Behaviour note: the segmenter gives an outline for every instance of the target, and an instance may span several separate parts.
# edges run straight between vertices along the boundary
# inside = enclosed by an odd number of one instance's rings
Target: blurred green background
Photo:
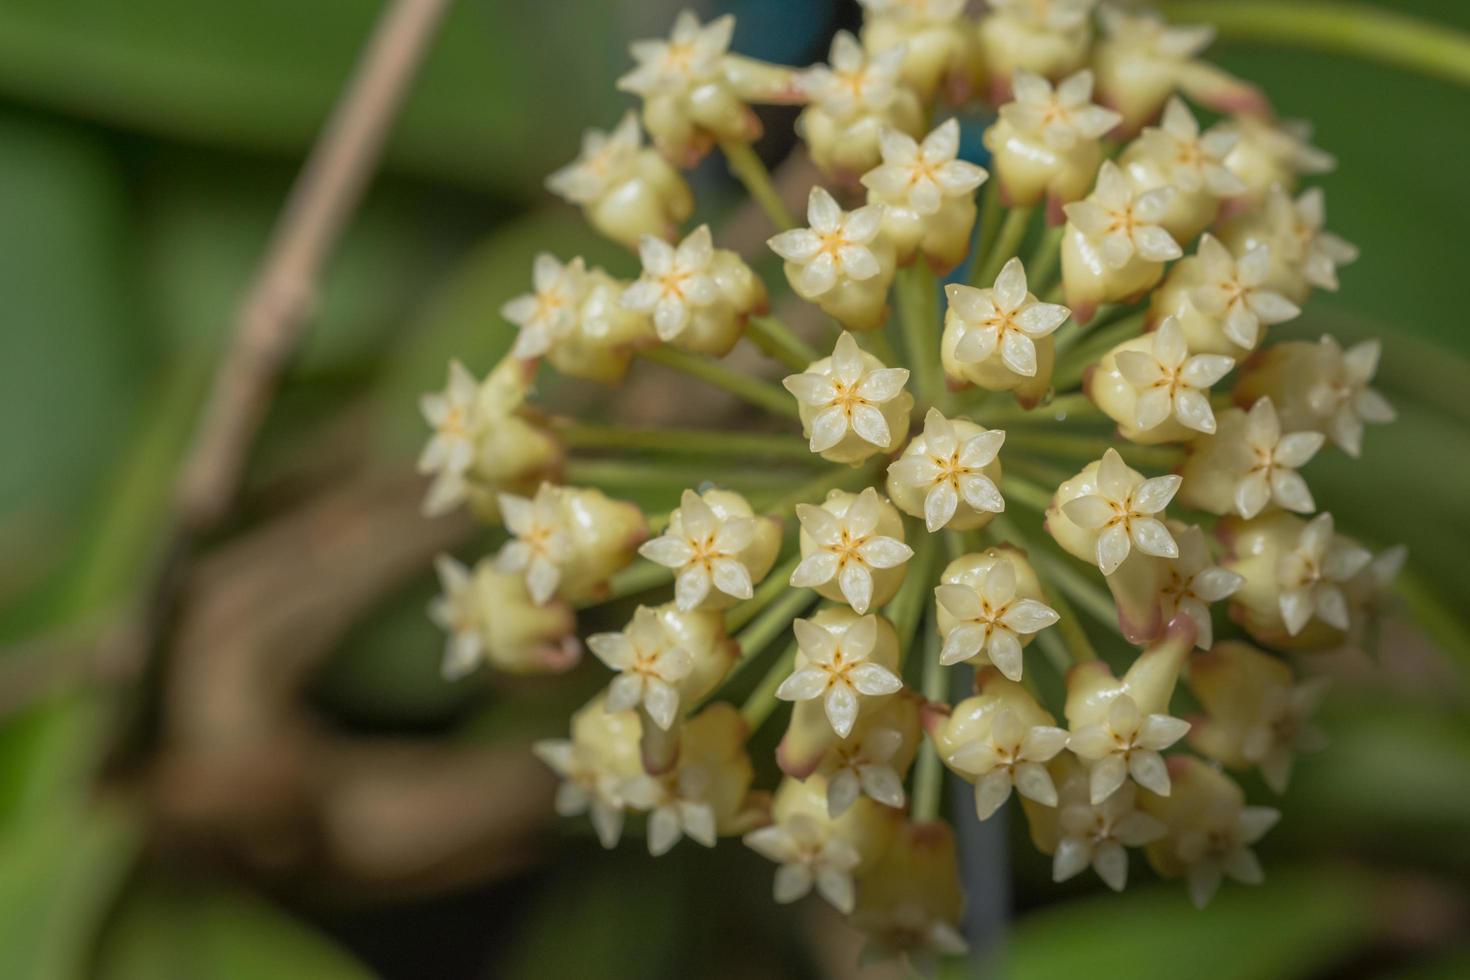
[[[600,681],[592,669],[552,682],[477,678],[453,689],[438,680],[439,638],[423,615],[434,550],[477,547],[462,523],[422,524],[408,466],[421,438],[417,393],[439,386],[450,355],[483,372],[510,339],[497,307],[524,286],[534,251],[581,252],[626,273],[629,263],[540,188],[542,176],[574,155],[582,127],[611,125],[626,103],[614,89],[628,39],[664,32],[678,4],[661,0],[458,0],[396,128],[383,170],[330,266],[305,346],[270,417],[238,510],[191,581],[178,651],[143,666],[98,655],[155,565],[174,471],[209,375],[291,180],[381,6],[372,0],[0,0],[0,772],[0,978],[156,978],[807,977],[851,974],[856,947],[842,925],[814,906],[779,911],[768,899],[770,867],[736,846],[649,861],[636,841],[604,854],[582,827],[548,821],[550,778],[524,752],[527,739],[553,734]],[[1014,920],[1003,939],[1007,974],[1031,978],[1470,976],[1470,718],[1466,712],[1466,548],[1470,543],[1470,333],[1464,324],[1465,230],[1470,227],[1470,90],[1339,56],[1223,42],[1213,57],[1265,87],[1284,116],[1308,118],[1341,166],[1326,179],[1331,227],[1363,248],[1337,296],[1317,296],[1292,334],[1383,337],[1382,386],[1401,413],[1398,425],[1370,432],[1365,460],[1322,459],[1310,475],[1319,500],[1371,544],[1409,543],[1415,575],[1452,611],[1425,633],[1404,618],[1387,624],[1382,664],[1349,663],[1328,709],[1333,750],[1302,765],[1265,850],[1267,886],[1229,888],[1205,915],[1145,872],[1122,898],[1080,880],[1060,889],[1014,825],[1008,879]],[[739,51],[793,64],[818,60],[836,26],[856,23],[855,5],[815,0],[734,0]],[[717,162],[695,174],[705,214],[717,219],[736,197]],[[1470,29],[1464,0],[1412,0],[1392,7]],[[296,561],[301,541],[321,546],[319,564]]]

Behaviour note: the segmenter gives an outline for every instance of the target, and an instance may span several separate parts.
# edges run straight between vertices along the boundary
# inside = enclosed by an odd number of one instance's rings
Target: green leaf
[[[104,937],[97,959],[97,980],[282,980],[287,977],[315,980],[369,980],[371,972],[328,939],[259,897],[218,886],[154,877],[145,880],[126,900]]]

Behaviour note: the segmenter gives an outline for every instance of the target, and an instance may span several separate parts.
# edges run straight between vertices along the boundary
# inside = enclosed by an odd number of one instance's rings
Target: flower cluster
[[[425,397],[429,513],[465,504],[506,533],[497,553],[470,569],[444,557],[433,615],[449,636],[445,675],[462,678],[482,662],[509,671],[556,671],[578,661],[580,609],[616,627],[584,641],[610,673],[606,689],[573,716],[569,738],[536,746],[561,779],[557,812],[586,813],[608,847],[634,813],[652,854],[735,835],[773,864],[776,902],[815,894],[848,915],[876,953],[923,959],[962,952],[962,892],[952,830],[939,811],[944,768],[974,787],[975,817],[988,820],[1015,796],[1058,882],[1091,868],[1109,889],[1125,888],[1133,849],[1203,905],[1225,877],[1252,884],[1263,876],[1253,850],[1278,813],[1250,804],[1227,771],[1259,770],[1272,791],[1283,793],[1296,756],[1323,744],[1310,719],[1326,685],[1309,664],[1303,679],[1281,654],[1362,642],[1404,555],[1374,555],[1338,530],[1301,471],[1320,451],[1362,452],[1365,426],[1394,416],[1372,385],[1379,346],[1271,338],[1356,252],[1325,229],[1322,192],[1295,185],[1332,165],[1250,85],[1199,59],[1211,32],[1080,0],[993,0],[977,22],[960,0],[866,0],[861,34],[837,34],[828,63],[798,71],[730,53],[733,20],[680,15],[668,40],[635,43],[636,67],[618,83],[642,101],[611,133],[589,132],[579,157],[548,183],[631,254],[620,271],[538,256],[530,291],[503,308],[519,332],[508,355],[482,382],[456,362],[444,393]],[[777,418],[788,432],[633,428],[543,415],[528,403],[538,368],[616,385],[636,357],[687,373]],[[792,293],[837,322],[824,333],[771,318],[757,258],[716,247],[718,225],[684,229],[694,205],[680,172],[717,146],[777,228],[768,243]],[[823,176],[798,227],[750,144],[761,128],[751,104],[800,103],[797,132]],[[784,715],[774,789],[759,791],[749,735]],[[978,105],[993,118],[981,137],[993,173],[962,158],[961,124],[945,107]],[[721,361],[745,338],[780,372],[742,373]],[[1044,703],[1034,675],[1070,663],[1057,704]],[[957,669],[974,685],[956,704],[948,696]],[[1202,129],[1191,103],[1227,117]]]

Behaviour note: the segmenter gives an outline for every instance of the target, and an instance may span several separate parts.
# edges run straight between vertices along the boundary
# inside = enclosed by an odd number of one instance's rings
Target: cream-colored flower
[[[1119,694],[1113,699],[1104,720],[1072,729],[1068,743],[1070,750],[1089,765],[1090,802],[1094,805],[1100,804],[1121,787],[1129,777],[1141,787],[1161,796],[1169,796],[1171,789],[1168,770],[1161,752],[1182,738],[1189,730],[1189,722],[1161,713],[1144,715],[1129,694]]]
[[[539,253],[533,262],[533,292],[515,297],[500,308],[502,316],[519,327],[520,332],[512,349],[512,356],[525,359],[544,356],[556,343],[569,335],[578,323],[579,309],[588,291],[587,269],[580,256],[564,264],[548,253]]]
[[[754,517],[747,503],[736,494],[710,490],[706,497],[687,489],[664,534],[640,546],[639,553],[653,562],[676,570],[675,601],[682,612],[702,607],[718,608],[753,595],[753,585],[768,573],[776,548],[769,538],[780,534],[767,522]],[[718,509],[707,498],[717,495]]]
[[[908,822],[896,830],[889,847],[875,867],[861,877],[863,887],[851,923],[869,938],[861,956],[863,962],[900,957],[912,975],[929,976],[937,974],[940,956],[964,956],[968,948],[958,928],[964,901],[960,883],[953,831],[947,822]]]
[[[877,358],[861,350],[851,333],[844,332],[837,340],[831,357],[813,363],[806,372],[787,376],[782,383],[796,397],[812,451],[839,462],[856,463],[875,453],[893,451],[907,433],[908,417],[913,401],[903,388],[909,376],[908,369],[884,367]]]
[[[878,639],[878,627],[875,615],[858,618],[845,628],[834,629],[800,618],[793,623],[802,659],[796,669],[776,690],[776,698],[789,701],[807,701],[821,698],[831,728],[841,738],[847,738],[858,718],[864,697],[879,697],[895,693],[903,687],[903,681],[888,668],[870,659]]]
[[[1213,433],[1217,424],[1209,399],[1210,388],[1234,368],[1235,362],[1228,356],[1217,354],[1191,354],[1177,320],[1168,316],[1151,336],[1127,342],[1113,354],[1117,372],[1132,389],[1135,396],[1132,417],[1118,420],[1121,424],[1141,432],[1151,430],[1172,419],[1185,428],[1196,432]],[[1089,386],[1089,391],[1105,410],[1119,406],[1102,404],[1102,384]],[[1149,349],[1137,349],[1144,344]]]
[[[774,900],[781,904],[789,904],[807,895],[814,887],[823,898],[840,911],[850,914],[855,906],[854,870],[861,864],[861,856],[853,845],[830,831],[815,818],[805,813],[796,813],[785,820],[750,832],[744,836],[744,842],[758,853],[779,865],[775,879]]]
[[[613,848],[620,839],[627,802],[623,791],[630,779],[642,774],[638,753],[639,722],[632,712],[609,713],[600,694],[572,716],[571,739],[549,739],[533,743],[533,752],[562,779],[555,796],[555,808],[558,815],[565,817],[588,813],[599,840],[604,847]]]
[[[1217,233],[1222,241],[1239,255],[1261,244],[1270,246],[1270,261],[1263,285],[1299,304],[1304,302],[1313,287],[1335,292],[1339,285],[1337,269],[1356,260],[1359,253],[1357,248],[1342,238],[1325,230],[1325,198],[1321,188],[1310,188],[1294,200],[1278,185],[1268,193],[1264,206],[1245,211],[1223,224]]]
[[[866,50],[877,53],[901,47],[904,55],[899,75],[902,81],[927,103],[944,82],[951,102],[964,102],[977,73],[978,47],[971,24],[965,16],[966,0],[860,0],[865,10],[862,38]]]
[[[1270,503],[1298,513],[1310,513],[1315,510],[1315,502],[1304,479],[1297,473],[1322,447],[1326,437],[1317,432],[1282,433],[1278,416],[1269,398],[1261,398],[1252,406],[1246,418],[1244,441],[1250,460],[1249,468],[1236,486],[1235,504],[1238,514],[1247,519],[1256,516]]]
[[[1284,429],[1293,430],[1312,429],[1323,433],[1347,454],[1356,458],[1361,451],[1365,423],[1391,423],[1397,416],[1388,401],[1371,385],[1380,358],[1381,346],[1378,340],[1365,340],[1344,351],[1335,338],[1324,335],[1318,343],[1295,341],[1272,345],[1246,367],[1235,389],[1236,401],[1247,405],[1262,397],[1270,397]]]
[[[923,517],[931,533],[949,525],[961,530],[983,526],[992,514],[1004,512],[1005,504],[997,485],[1001,470],[997,457],[1005,437],[1004,430],[987,430],[966,419],[946,419],[938,409],[931,408],[926,415],[923,433],[911,440],[900,459],[889,465],[887,489],[896,506],[916,517]]]
[[[791,576],[790,585],[801,588],[814,588],[826,597],[845,601],[860,615],[888,601],[902,582],[905,564],[914,552],[903,541],[902,523],[895,509],[871,487],[856,495],[834,491],[823,505],[799,504],[795,509],[801,525],[801,552],[804,557]]]
[[[1315,616],[1337,630],[1347,630],[1350,624],[1349,609],[1343,587],[1369,563],[1372,555],[1358,544],[1336,535],[1332,515],[1324,512],[1304,525],[1294,548],[1281,557],[1276,576],[1281,589],[1279,600],[1281,616],[1289,633],[1296,634]]]
[[[785,273],[794,290],[804,299],[815,302],[851,329],[876,329],[886,318],[884,299],[895,269],[892,246],[881,238],[883,207],[874,203],[845,213],[826,189],[813,186],[808,203],[809,228],[784,231],[768,240],[769,247],[785,261]]]
[[[587,646],[606,666],[619,673],[608,688],[607,711],[623,711],[642,706],[654,723],[667,731],[678,717],[680,702],[678,687],[694,668],[693,659],[687,651],[672,643],[660,623],[656,611],[640,605],[628,626],[622,632],[594,634],[587,639]]]
[[[1336,160],[1332,155],[1312,145],[1312,128],[1310,123],[1298,120],[1283,120],[1251,114],[1234,116],[1225,124],[1237,134],[1238,140],[1225,159],[1225,165],[1247,184],[1246,197],[1253,202],[1260,202],[1272,188],[1279,185],[1289,191],[1295,187],[1301,176],[1313,176],[1327,173],[1336,168]]]
[[[1171,534],[1159,518],[1179,488],[1181,477],[1173,475],[1144,479],[1126,465],[1116,450],[1108,449],[1098,465],[1096,492],[1074,498],[1061,505],[1061,512],[1076,526],[1096,533],[1096,562],[1104,575],[1113,574],[1135,545],[1143,554],[1175,559],[1178,555],[1178,548]]]
[[[660,340],[671,343],[684,332],[698,312],[716,303],[720,293],[710,271],[715,249],[708,225],[701,225],[675,247],[657,237],[645,236],[638,247],[643,275],[623,293],[622,302],[626,307],[651,316]]]
[[[1020,86],[1016,79],[1023,71],[1049,78],[1059,78],[1084,66],[1092,40],[1091,15],[1097,0],[991,0],[989,13],[978,24],[986,71],[992,76],[992,98],[1001,102],[1009,84]]]
[[[796,122],[796,131],[807,144],[814,162],[826,172],[864,173],[880,161],[880,135],[886,126],[916,135],[922,131],[922,114],[916,93],[899,83],[907,46],[900,45],[869,55],[850,32],[838,31],[830,47],[829,64],[816,64],[801,75],[801,86],[810,101]]]
[[[479,607],[469,568],[448,555],[438,555],[434,562],[442,592],[429,605],[429,619],[447,634],[441,670],[447,680],[457,680],[472,671],[483,659],[484,647],[479,620]]]
[[[982,139],[994,158],[993,164],[1008,202],[1027,207],[1046,197],[1057,206],[1083,197],[1089,191],[1103,157],[1101,138],[1119,122],[1119,115],[1092,103],[1093,74],[1087,70],[1079,71],[1054,86],[1046,78],[1018,69],[1013,78],[1014,100],[1000,106],[998,122],[987,128]]]
[[[932,131],[921,142],[895,129],[884,129],[881,140],[882,163],[862,176],[862,183],[869,189],[868,202],[884,205],[883,220],[884,233],[897,246],[900,257],[906,260],[917,249],[943,266],[956,266],[968,251],[977,212],[974,192],[989,176],[983,168],[957,158],[960,142],[959,123],[953,117]]]
[[[1175,192],[1170,186],[1139,192],[1115,163],[1106,160],[1101,166],[1094,189],[1085,199],[1066,204],[1063,209],[1067,217],[1062,246],[1063,281],[1068,303],[1080,322],[1086,323],[1098,303],[1125,299],[1152,288],[1162,275],[1163,263],[1180,257],[1182,249],[1161,223],[1167,215]]]
[[[940,664],[951,665],[983,656],[1011,681],[1018,681],[1022,675],[1022,639],[1057,622],[1059,615],[1044,603],[1017,594],[1017,573],[1011,561],[1001,557],[993,562],[978,589],[965,584],[942,584],[935,589],[936,600],[953,619],[952,626],[945,632]]]
[[[1069,737],[1021,686],[992,675],[984,681],[982,694],[959,703],[945,725],[943,736],[946,764],[975,782],[975,800],[978,819],[989,819],[1010,797],[1013,789],[1022,796],[1048,807],[1057,805],[1057,791],[1045,764],[1065,749]]]
[[[573,556],[573,544],[562,511],[561,488],[543,482],[534,498],[529,499],[510,494],[500,494],[501,513],[512,540],[502,547],[495,564],[498,571],[523,574],[529,591],[535,603],[544,604],[556,593],[562,577],[562,570]]]
[[[829,816],[835,819],[847,811],[860,797],[865,796],[887,807],[902,808],[905,804],[905,794],[901,775],[894,762],[904,743],[904,734],[895,728],[874,725],[865,732],[858,730],[832,748],[832,764],[823,768],[827,778],[827,800]]]
[[[1099,804],[1091,804],[1089,782],[1085,772],[1075,765],[1064,768],[1066,775],[1060,780],[1057,821],[1058,837],[1053,855],[1053,881],[1058,882],[1069,880],[1090,866],[1102,881],[1115,892],[1120,892],[1126,887],[1129,861],[1126,849],[1141,847],[1163,838],[1167,832],[1165,824],[1137,808],[1137,786],[1127,782]]]
[[[1192,350],[1242,357],[1259,345],[1264,327],[1282,323],[1299,316],[1300,308],[1281,294],[1264,287],[1272,261],[1270,245],[1258,243],[1237,260],[1228,248],[1208,232],[1201,239],[1195,256],[1185,259],[1172,269],[1164,285],[1154,295],[1153,314],[1177,316]]]
[[[1067,307],[1041,302],[1028,291],[1025,271],[1020,259],[1012,258],[1003,266],[992,289],[979,289],[959,284],[945,286],[949,302],[942,348],[949,355],[958,378],[992,390],[1004,390],[1008,382],[1037,377],[1041,363],[1051,358],[1039,356],[1038,342],[1051,336],[1070,316]]]
[[[1245,583],[1241,576],[1216,564],[1210,550],[1208,540],[1200,527],[1176,525],[1171,530],[1179,550],[1179,557],[1170,560],[1162,595],[1162,619],[1167,622],[1180,613],[1189,617],[1196,627],[1196,645],[1201,649],[1208,649],[1214,644],[1210,605],[1229,598]]]
[[[442,392],[423,395],[420,401],[421,414],[434,431],[417,461],[419,473],[435,476],[426,503],[426,509],[431,515],[445,512],[464,498],[466,492],[465,475],[474,462],[477,435],[479,427],[479,383],[458,360],[450,362],[447,386]]]
[[[1159,126],[1147,128],[1124,152],[1121,158],[1122,169],[1141,192],[1167,186],[1175,191],[1167,212],[1160,222],[1176,241],[1189,242],[1214,220],[1219,210],[1219,201],[1245,193],[1246,185],[1226,167],[1225,159],[1238,138],[1234,130],[1221,126],[1202,133],[1197,121],[1181,99],[1175,96],[1167,103]]]

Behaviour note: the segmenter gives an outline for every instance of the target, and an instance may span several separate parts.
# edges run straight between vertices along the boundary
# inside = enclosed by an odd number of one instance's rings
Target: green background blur
[[[440,384],[450,355],[482,373],[510,339],[497,307],[526,283],[532,253],[543,248],[628,265],[540,188],[542,176],[574,155],[581,128],[615,121],[626,39],[663,33],[677,5],[663,0],[459,0],[397,126],[383,171],[329,267],[320,304],[255,457],[239,513],[220,536],[210,589],[255,582],[245,614],[201,616],[190,662],[112,666],[91,655],[153,568],[171,480],[203,389],[291,179],[381,6],[370,0],[0,0],[0,645],[0,978],[160,978],[800,977],[850,975],[856,948],[842,926],[812,903],[780,911],[768,899],[770,867],[736,845],[649,861],[636,840],[604,854],[582,827],[548,822],[549,778],[525,758],[526,739],[554,734],[600,679],[589,669],[561,681],[440,683],[439,638],[423,616],[434,535],[472,555],[482,549],[460,529],[423,531],[403,477],[422,436],[415,399]],[[1114,898],[1086,879],[1059,888],[1014,825],[1009,876],[1015,921],[1003,939],[1008,974],[1031,978],[1470,976],[1470,744],[1464,647],[1444,651],[1408,622],[1391,622],[1381,665],[1349,663],[1327,710],[1332,750],[1302,765],[1265,851],[1266,887],[1229,887],[1205,915],[1135,864],[1135,886]],[[1415,573],[1453,611],[1434,635],[1463,637],[1470,535],[1470,335],[1466,315],[1470,90],[1341,57],[1222,43],[1213,57],[1264,86],[1283,115],[1310,119],[1341,166],[1325,179],[1331,228],[1363,248],[1337,296],[1316,296],[1291,334],[1383,337],[1382,386],[1401,413],[1397,426],[1370,431],[1364,460],[1322,459],[1309,472],[1319,500],[1371,544],[1408,541]],[[297,616],[318,634],[296,660],[258,620],[297,543],[337,521],[407,541],[390,577],[346,584]],[[809,64],[854,9],[817,0],[748,0],[705,7],[739,15],[738,51]],[[249,753],[229,742],[231,695],[264,698]],[[282,690],[217,675],[259,627],[256,667]],[[1417,0],[1391,6],[1470,29],[1464,0]],[[695,175],[712,217],[736,197],[717,164]]]

